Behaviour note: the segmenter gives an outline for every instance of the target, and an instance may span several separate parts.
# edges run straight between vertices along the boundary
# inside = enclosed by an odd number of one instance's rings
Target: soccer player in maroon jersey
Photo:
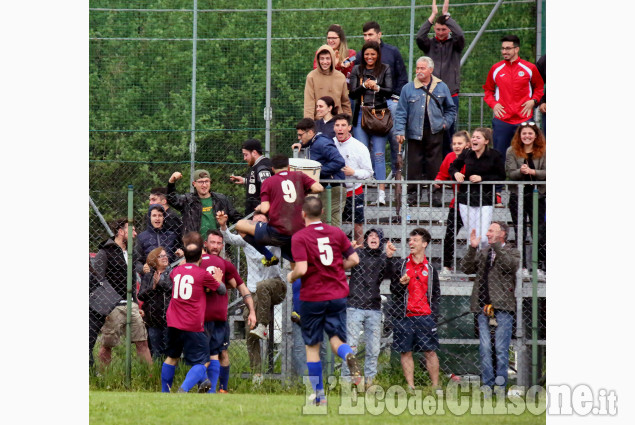
[[[328,335],[333,352],[346,361],[355,383],[360,384],[362,375],[353,351],[346,341],[346,307],[349,290],[345,271],[359,264],[359,257],[344,233],[341,229],[321,222],[322,202],[318,197],[306,197],[301,213],[307,227],[292,235],[292,252],[295,263],[292,271],[287,274],[289,284],[301,277],[300,302],[300,309],[302,334],[306,347],[307,366],[311,383],[316,393],[316,404],[326,405],[322,378],[322,369],[319,353],[324,331]]]
[[[292,262],[291,249],[291,236],[305,226],[301,215],[302,207],[306,194],[323,192],[323,186],[300,171],[289,171],[289,159],[283,155],[275,155],[272,160],[274,175],[263,182],[261,189],[261,204],[256,207],[254,211],[269,215],[269,222],[265,223],[248,220],[240,220],[236,225],[236,230],[245,235],[244,239],[266,257],[262,264],[269,266],[277,263],[269,250],[264,247],[267,245],[280,246],[283,257]]]
[[[228,294],[220,295],[210,291],[207,295],[207,302],[204,327],[209,340],[210,363],[207,369],[207,375],[211,382],[210,393],[215,393],[217,383],[220,377],[220,393],[227,392],[230,366],[229,357],[227,351],[230,342],[229,337],[229,327],[227,322],[228,310]],[[223,234],[217,230],[208,230],[207,239],[205,243],[208,254],[203,255],[200,266],[212,274],[217,269],[221,269],[224,274],[223,280],[233,288],[237,288],[249,310],[247,323],[250,329],[254,329],[256,322],[255,309],[251,293],[240,277],[234,265],[220,256],[223,245]]]
[[[222,295],[226,290],[225,285],[221,282],[222,272],[218,270],[211,274],[198,266],[202,255],[203,242],[198,232],[190,232],[184,236],[185,254],[186,263],[175,268],[170,274],[173,284],[173,295],[166,314],[168,329],[168,338],[167,357],[163,364],[161,374],[162,392],[169,392],[173,382],[176,364],[183,353],[185,361],[192,366],[178,392],[187,392],[198,382],[205,381],[199,388],[200,392],[209,390],[210,384],[205,378],[209,352],[207,338],[204,332],[204,321],[206,302],[205,287]]]

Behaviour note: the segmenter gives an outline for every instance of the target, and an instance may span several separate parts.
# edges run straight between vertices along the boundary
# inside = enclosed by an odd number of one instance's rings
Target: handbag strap
[[[426,87],[422,85],[421,88],[426,92],[429,97],[433,99],[439,108],[439,109],[443,110],[439,101]]]
[[[375,105],[375,93],[377,93],[373,90],[372,89],[373,95],[373,102],[372,104],[374,109]],[[364,104],[364,94],[362,94],[361,99],[361,105],[363,108]],[[360,75],[360,86],[364,85],[363,84],[362,80],[363,76],[364,75]],[[368,90],[367,88],[366,90]]]

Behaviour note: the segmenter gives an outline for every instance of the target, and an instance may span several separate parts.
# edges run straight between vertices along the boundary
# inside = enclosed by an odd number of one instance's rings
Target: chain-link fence
[[[229,175],[243,175],[246,167],[241,156],[241,143],[252,136],[263,141],[267,154],[284,153],[291,156],[291,144],[296,141],[295,125],[302,116],[303,88],[317,47],[325,43],[326,28],[334,22],[343,26],[350,48],[358,50],[364,42],[360,32],[364,22],[374,20],[381,24],[383,41],[399,47],[411,81],[415,59],[422,55],[413,39],[419,27],[431,12],[428,1],[385,1],[380,6],[362,1],[337,2],[259,1],[243,2],[142,0],[138,1],[90,0],[90,123],[89,142],[90,234],[89,249],[92,257],[110,236],[106,225],[129,211],[126,187],[133,184],[132,216],[137,233],[147,227],[148,197],[152,188],[165,186],[172,172],[181,170],[188,182],[192,169],[207,168],[211,174],[212,190],[227,195],[240,212],[245,200],[244,187],[230,183]],[[414,225],[429,229],[433,239],[426,254],[440,273],[445,265],[455,272],[442,282],[439,324],[441,372],[459,375],[478,374],[478,343],[473,315],[467,313],[473,282],[458,271],[468,243],[464,228],[448,239],[445,231],[451,224],[457,229],[459,213],[449,217],[449,191],[446,187],[442,207],[432,205],[431,195],[419,184],[419,199],[430,198],[416,208],[404,203],[399,212],[392,203],[385,207],[367,206],[363,229],[379,225],[398,248],[397,255],[406,255],[406,237]],[[499,60],[500,37],[511,32],[521,37],[521,57],[532,60],[541,53],[535,0],[502,1],[485,29],[483,25],[498,2],[467,1],[451,5],[450,11],[465,32],[467,48],[483,30],[461,69],[462,82],[457,130],[490,125],[491,111],[483,105],[481,88],[490,66]],[[302,366],[294,358],[291,291],[287,291],[286,301],[277,306],[270,341],[261,343],[262,356],[260,371],[287,379]],[[251,375],[255,364],[248,353],[240,298],[232,291],[228,321],[230,325],[232,373]],[[531,290],[521,269],[515,319],[513,361],[524,366],[530,364],[526,348],[531,328]],[[391,351],[392,335],[385,310],[390,304],[390,285],[387,278],[381,284],[383,329],[381,335],[380,373],[401,368]],[[544,358],[544,282],[538,282],[539,331],[539,359]],[[243,250],[228,246],[225,254],[245,277],[248,261]],[[517,235],[509,209],[494,208],[493,217],[511,224],[510,237],[515,244]],[[96,336],[106,316],[91,312],[91,342]],[[387,181],[388,202],[395,202],[395,181]],[[530,258],[530,244],[521,242],[523,259]],[[374,187],[365,187],[368,202],[374,201]],[[182,193],[191,189],[187,183],[178,183],[177,190]],[[352,236],[352,224],[344,223],[341,228]],[[133,285],[136,291],[142,282],[139,274]],[[528,371],[518,366],[519,380]],[[337,362],[328,361],[326,366],[333,371]],[[509,194],[504,192],[503,204],[509,205]]]
[[[489,208],[489,215],[481,212],[475,224],[470,216],[475,210],[460,211],[461,205],[449,206],[453,196],[450,186],[441,186],[441,197],[434,197],[429,189],[434,182],[404,182],[386,181],[388,193],[398,192],[397,186],[402,186],[402,197],[387,196],[387,206],[372,205],[377,198],[375,185],[364,185],[365,198],[363,219],[358,224],[366,235],[372,229],[381,231],[381,253],[389,241],[396,249],[395,257],[406,258],[410,253],[408,242],[412,229],[425,228],[431,238],[425,250],[425,256],[440,278],[437,320],[439,344],[438,355],[441,374],[449,376],[476,376],[480,375],[478,316],[470,302],[483,270],[467,270],[465,260],[470,242],[470,228],[475,227],[481,236],[493,221],[505,223],[509,227],[507,241],[512,248],[519,247],[517,267],[507,273],[513,274],[514,306],[509,312],[512,319],[509,371],[511,379],[526,385],[544,375],[546,306],[546,256],[544,196],[534,193],[531,186],[511,182],[499,182],[506,185],[501,201],[506,207],[495,207],[497,199],[486,200],[480,195],[477,211]],[[264,342],[250,334],[246,325],[246,308],[240,296],[234,290],[229,298],[228,323],[231,343],[228,350],[233,375],[253,379],[254,374],[287,381],[306,373],[304,347],[294,315],[291,286],[282,285],[289,265],[285,260],[284,268],[272,267],[266,278],[277,278],[278,283],[269,281],[258,283],[255,300],[265,300],[270,309],[269,320],[261,320],[263,312],[259,311],[259,321],[269,324]],[[373,320],[356,318],[360,313],[373,314],[368,307],[350,311],[348,337],[359,354],[362,365],[371,364],[365,372],[392,380],[401,369],[398,350],[393,349],[395,327],[404,316],[393,292],[404,270],[378,268],[380,258],[376,256],[359,264],[357,275],[366,276],[361,284],[369,292],[375,284],[382,301],[374,308],[376,316]],[[226,236],[224,256],[236,266],[242,276],[250,277],[249,272],[261,277],[266,270],[260,263],[261,255],[245,244],[235,242],[240,236]],[[103,338],[92,348],[108,313],[91,310],[91,347],[96,355],[103,344]],[[103,243],[109,235],[96,205],[92,205],[91,224],[102,229],[102,244],[98,246],[97,235],[92,242],[102,253],[113,247]],[[132,299],[136,299],[142,284],[141,262],[132,268]],[[126,284],[126,264],[107,257],[108,267],[118,267],[119,289]],[[326,372],[334,373],[342,364],[325,348],[323,355]],[[354,214],[349,221],[343,220],[341,228],[350,239],[354,239],[354,222],[360,221]],[[91,259],[93,268],[112,278],[99,262],[100,256]],[[415,184],[416,198],[407,196],[407,184]],[[417,381],[426,382],[425,369],[417,368]],[[125,193],[110,194],[122,204],[127,202]],[[172,291],[166,286],[163,295],[166,309]],[[146,325],[152,312],[141,302],[141,310],[146,312]],[[148,333],[151,353],[156,352],[155,342]],[[345,203],[344,198],[332,198],[331,203]],[[365,236],[360,249],[370,249]],[[141,233],[141,225],[135,223],[135,231]],[[354,323],[363,323],[363,328],[355,329]],[[254,290],[255,282],[246,282]],[[525,197],[513,195],[525,192]],[[249,269],[249,261],[256,265]],[[117,229],[111,231],[117,237]]]

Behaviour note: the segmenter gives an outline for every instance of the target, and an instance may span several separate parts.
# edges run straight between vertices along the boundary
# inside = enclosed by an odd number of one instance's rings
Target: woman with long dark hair
[[[393,82],[391,70],[389,66],[381,62],[381,48],[377,42],[369,41],[362,48],[361,63],[355,65],[350,76],[350,97],[356,100],[353,115],[353,136],[369,148],[373,165],[376,180],[386,180],[385,150],[389,135],[382,136],[368,133],[361,127],[361,102],[366,106],[372,106],[378,109],[387,108],[387,101],[392,95]],[[377,205],[385,205],[385,184],[379,184]]]
[[[457,200],[462,221],[468,230],[467,237],[469,243],[471,234],[474,229],[481,240],[480,246],[484,248],[488,243],[487,232],[492,220],[494,204],[494,184],[473,184],[489,181],[500,181],[505,180],[505,170],[502,155],[496,150],[489,147],[492,137],[492,130],[488,128],[477,128],[472,132],[471,148],[463,151],[449,167],[449,173],[457,182],[462,183],[468,180],[471,184],[460,184]],[[461,172],[464,165],[466,170]]]

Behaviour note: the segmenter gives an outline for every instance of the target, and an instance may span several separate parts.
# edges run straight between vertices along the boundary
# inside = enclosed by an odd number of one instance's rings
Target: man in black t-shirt
[[[235,184],[241,184],[245,185],[246,192],[245,211],[245,215],[252,213],[256,206],[260,204],[260,192],[262,183],[273,174],[272,164],[270,159],[264,156],[261,143],[258,139],[249,139],[243,142],[242,148],[243,158],[250,167],[247,173],[246,177],[232,175],[230,178]]]

